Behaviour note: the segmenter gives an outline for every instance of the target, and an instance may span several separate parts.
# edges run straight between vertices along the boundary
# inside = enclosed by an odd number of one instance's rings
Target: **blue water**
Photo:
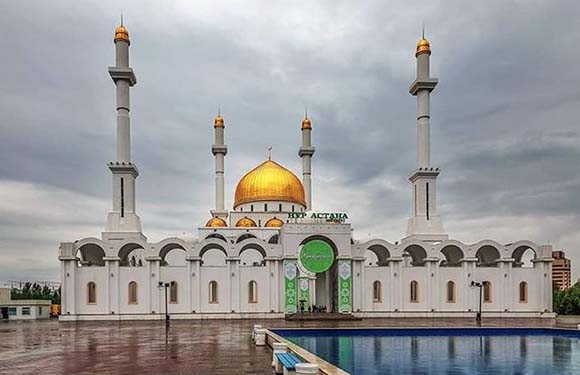
[[[360,375],[391,374],[450,374],[454,375],[481,374],[536,374],[540,375],[553,374],[580,374],[580,332],[576,331],[552,329],[457,329],[388,329],[274,330],[280,335],[333,364],[352,374]]]

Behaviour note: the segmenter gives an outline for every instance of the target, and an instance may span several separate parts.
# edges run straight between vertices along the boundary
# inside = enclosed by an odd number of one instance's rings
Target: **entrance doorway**
[[[8,312],[8,307],[1,307],[0,310],[1,319],[5,320],[9,319]]]
[[[315,305],[321,307],[321,306],[326,308],[326,312],[338,312],[338,281],[337,262],[336,259],[330,269],[323,273],[316,274],[315,289]]]

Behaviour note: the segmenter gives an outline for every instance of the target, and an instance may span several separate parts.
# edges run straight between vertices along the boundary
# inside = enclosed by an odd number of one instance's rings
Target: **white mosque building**
[[[115,32],[116,65],[108,69],[117,89],[117,160],[108,164],[113,179],[113,203],[102,238],[89,237],[59,244],[62,290],[62,320],[101,320],[162,319],[167,309],[172,319],[247,318],[280,318],[296,312],[300,304],[323,306],[330,312],[350,313],[362,317],[473,317],[480,306],[486,316],[509,317],[552,317],[551,246],[525,241],[503,244],[490,239],[468,244],[448,238],[437,210],[436,180],[441,170],[430,165],[430,95],[438,83],[429,73],[430,44],[423,36],[416,47],[417,75],[409,90],[417,99],[418,154],[417,167],[411,172],[412,212],[405,237],[395,243],[379,238],[364,242],[353,239],[347,212],[313,212],[311,197],[311,164],[315,149],[311,143],[312,123],[307,116],[301,124],[302,144],[297,153],[302,160],[302,179],[270,158],[246,173],[237,184],[233,207],[229,211],[224,204],[224,160],[228,150],[224,141],[225,121],[219,114],[214,121],[215,141],[211,149],[215,159],[215,206],[207,223],[197,229],[197,239],[168,238],[156,243],[149,242],[142,230],[136,207],[135,186],[139,171],[131,160],[129,91],[137,82],[129,61],[129,33],[122,24]],[[182,263],[171,262],[181,256]]]

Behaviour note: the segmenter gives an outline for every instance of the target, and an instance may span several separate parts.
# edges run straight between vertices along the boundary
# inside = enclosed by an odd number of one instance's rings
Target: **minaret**
[[[117,132],[117,156],[115,161],[108,164],[113,176],[113,209],[108,215],[105,232],[142,232],[140,219],[135,212],[135,180],[139,174],[137,167],[131,162],[130,137],[130,100],[129,89],[136,84],[136,77],[129,65],[129,47],[130,43],[128,29],[122,24],[116,29],[114,39],[116,55],[115,60],[115,66],[109,68],[109,73],[116,86],[116,106],[117,116],[116,120]]]
[[[417,236],[426,241],[439,241],[447,238],[444,231],[441,219],[437,213],[436,206],[436,179],[440,172],[439,168],[433,168],[430,164],[430,111],[429,107],[430,94],[436,87],[438,80],[430,77],[430,67],[429,67],[431,51],[429,41],[425,38],[424,34],[418,42],[415,55],[417,60],[417,77],[410,87],[409,92],[417,98],[417,168],[409,178],[413,189],[413,214],[408,223],[407,236]]]
[[[224,143],[224,120],[219,111],[217,116],[216,116],[214,121],[215,137],[215,142],[212,146],[212,153],[215,158],[215,209],[210,212],[213,217],[227,218],[228,214],[225,209],[224,198],[225,193],[224,188],[224,160],[227,153],[227,147]]]
[[[305,113],[305,117],[302,123],[301,129],[302,133],[302,146],[299,150],[299,155],[302,159],[303,180],[303,184],[305,192],[306,208],[307,211],[312,209],[311,172],[311,160],[315,150],[311,143],[311,131],[312,133],[311,121]]]

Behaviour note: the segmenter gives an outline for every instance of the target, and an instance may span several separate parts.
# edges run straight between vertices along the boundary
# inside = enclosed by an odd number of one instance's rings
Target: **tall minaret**
[[[224,160],[227,153],[227,147],[224,143],[224,132],[225,128],[224,124],[224,120],[219,111],[217,116],[216,116],[214,121],[215,137],[215,142],[212,146],[212,153],[215,158],[215,209],[210,212],[213,217],[227,218],[228,214],[225,208],[224,200],[225,196],[224,185]]]
[[[428,241],[439,241],[447,238],[444,231],[441,219],[437,213],[436,206],[436,179],[440,172],[439,168],[433,168],[430,164],[430,94],[436,87],[438,80],[430,77],[430,67],[429,67],[431,51],[429,41],[425,38],[424,34],[418,42],[415,55],[417,60],[417,77],[410,87],[409,92],[417,98],[417,168],[409,178],[413,188],[413,214],[408,223],[407,236],[417,236]]]
[[[315,150],[311,142],[311,131],[312,133],[311,121],[305,113],[305,117],[302,123],[301,129],[302,133],[302,146],[299,150],[299,155],[302,159],[303,180],[303,184],[305,192],[306,206],[306,210],[312,210],[311,172],[311,160]]]
[[[130,43],[128,31],[121,20],[121,25],[116,29],[114,39],[116,55],[115,66],[109,68],[109,73],[116,86],[116,103],[117,117],[116,121],[117,131],[117,156],[115,161],[108,164],[113,176],[113,210],[109,212],[105,232],[142,232],[140,219],[135,212],[135,180],[139,174],[137,167],[131,162],[130,141],[130,100],[129,93],[130,87],[136,85],[136,77],[133,71],[129,66],[129,47]]]

